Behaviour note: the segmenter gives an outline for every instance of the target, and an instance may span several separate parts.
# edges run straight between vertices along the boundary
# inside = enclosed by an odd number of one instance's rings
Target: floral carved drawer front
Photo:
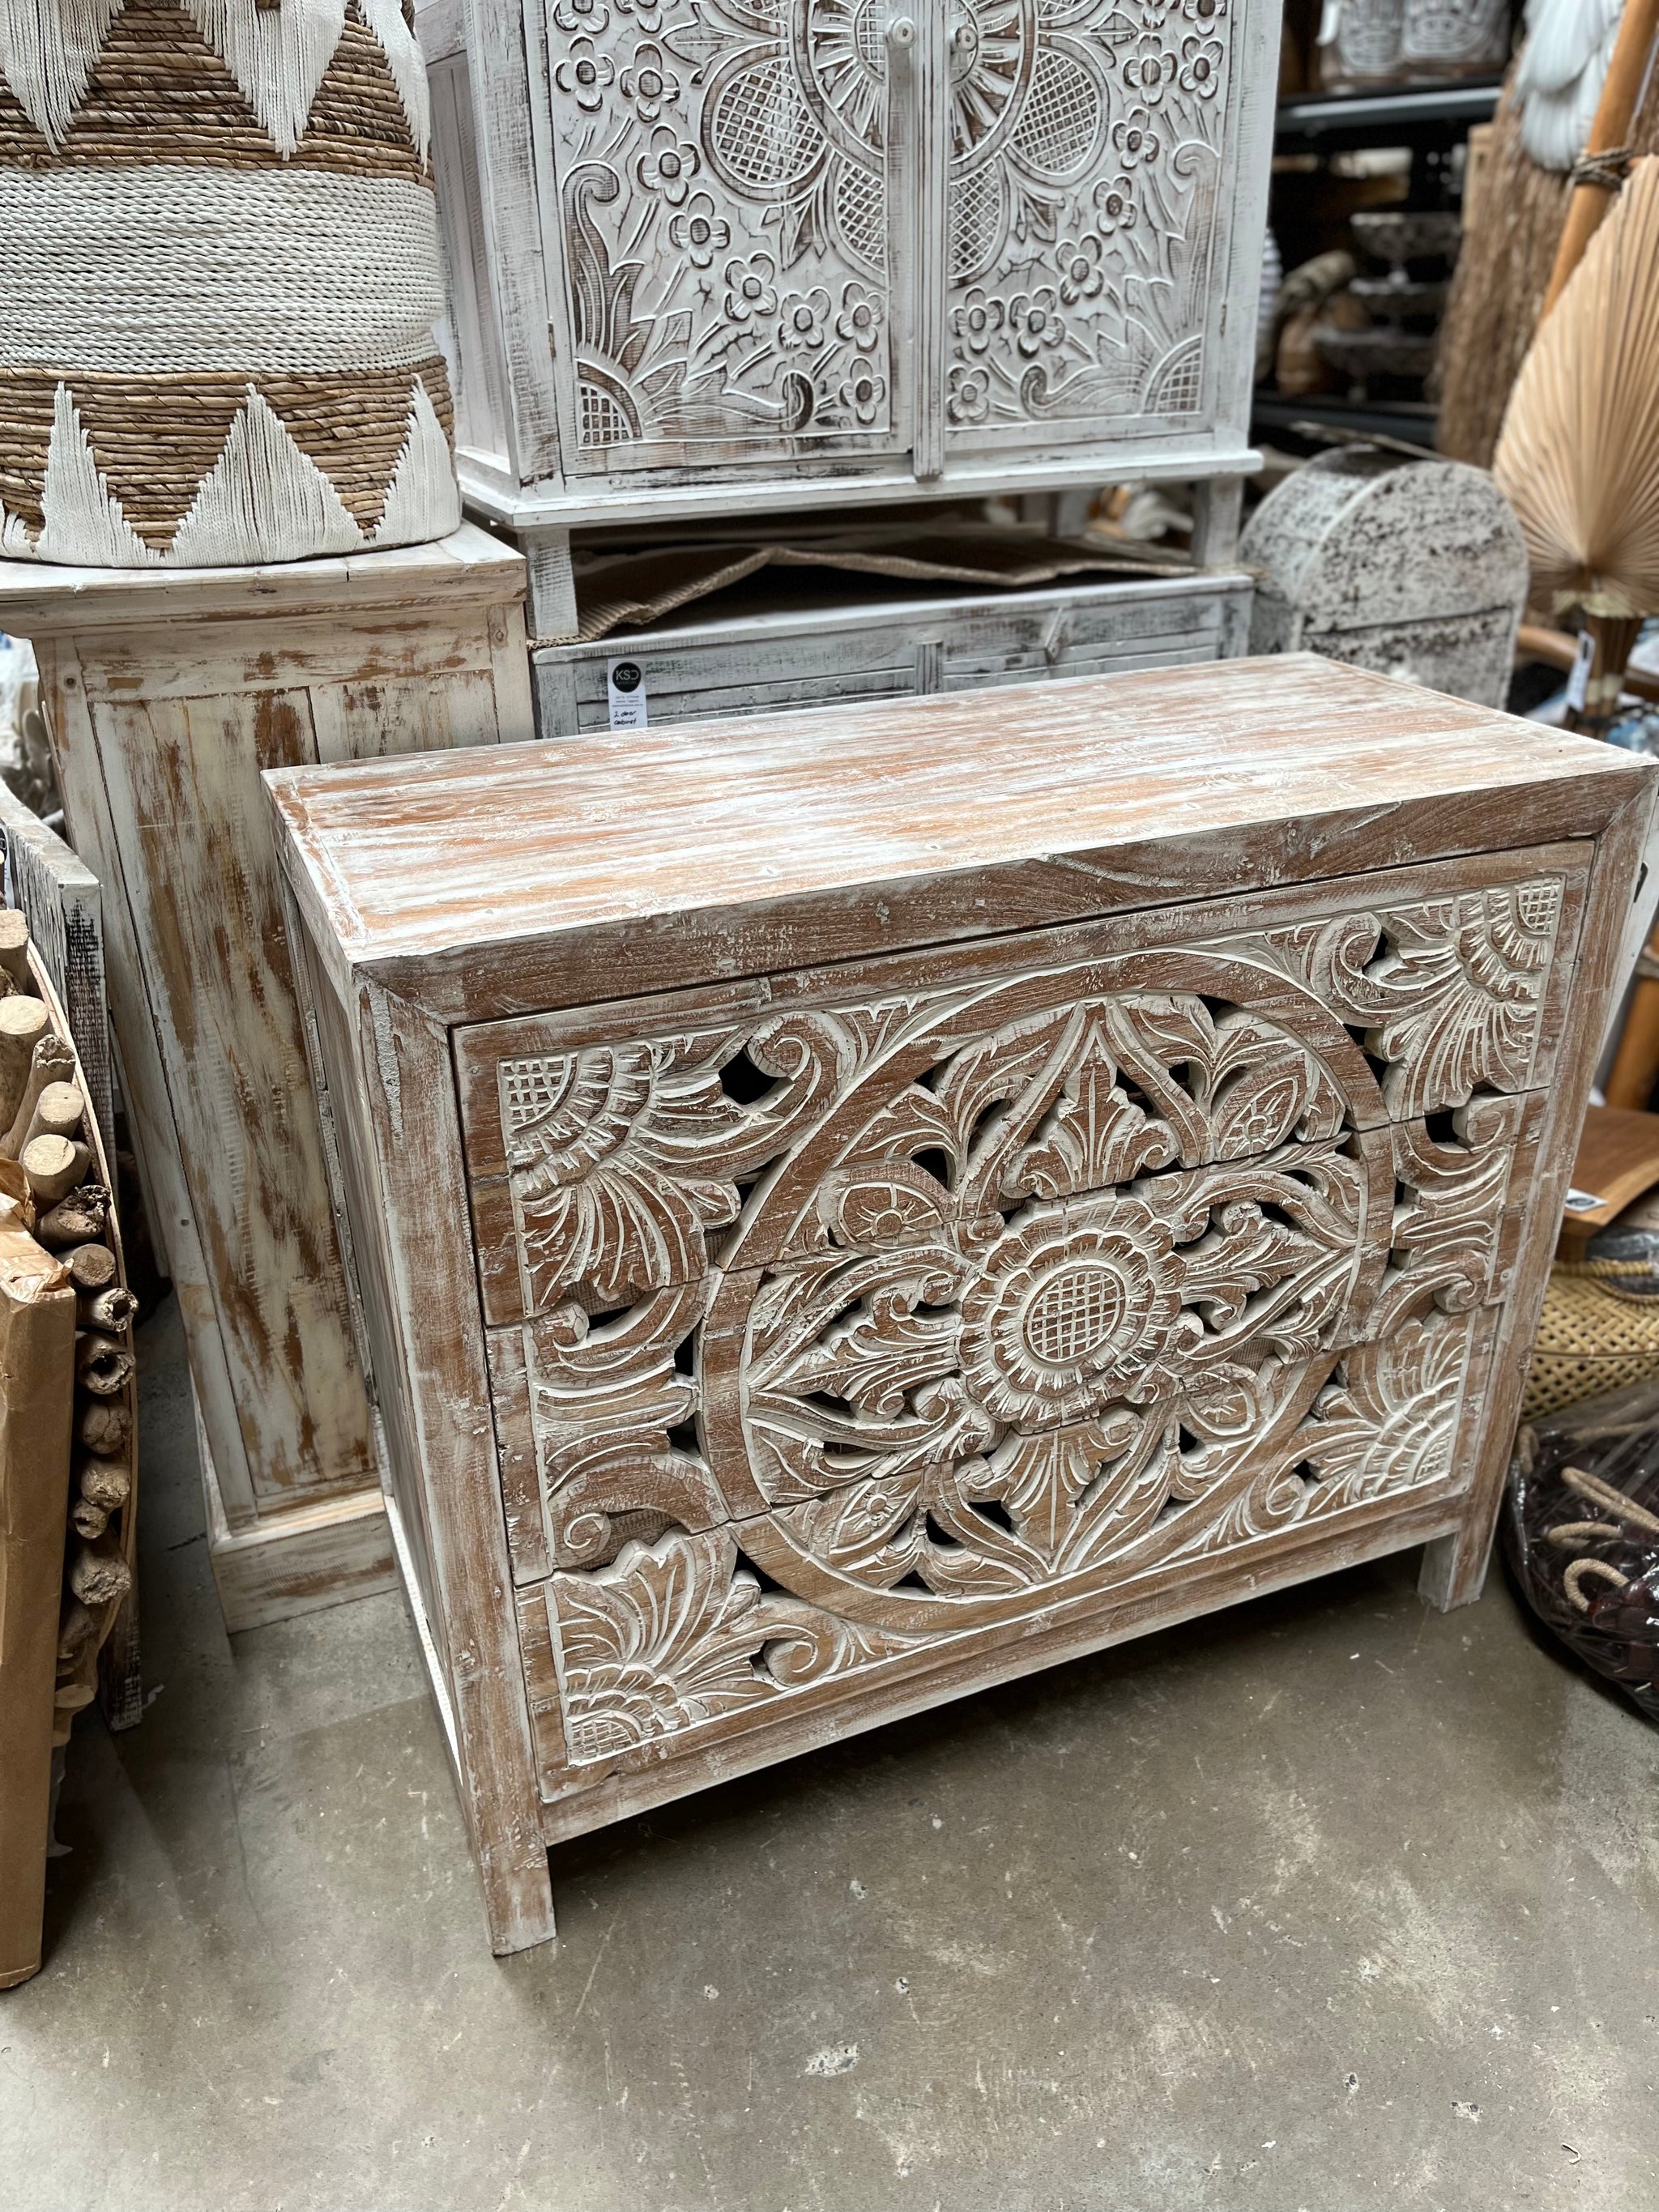
[[[950,1644],[1394,1497],[1456,1486],[1458,1427],[1478,1387],[1527,1198],[1564,882],[1534,880],[1097,959],[726,1018],[713,1013],[626,1042],[503,1057],[493,1067],[524,1307],[533,1317],[495,1336],[499,1422],[533,1469],[550,1576],[544,1589],[569,1757],[607,1760],[690,1729],[739,1725],[852,1670],[938,1664]]]

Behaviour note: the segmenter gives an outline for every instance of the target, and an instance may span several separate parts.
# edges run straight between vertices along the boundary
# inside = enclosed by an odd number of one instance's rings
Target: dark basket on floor
[[[1512,1461],[1502,1526],[1505,1552],[1524,1595],[1538,1618],[1589,1665],[1612,1680],[1650,1718],[1659,1722],[1659,1380],[1649,1380],[1554,1413],[1521,1428]]]

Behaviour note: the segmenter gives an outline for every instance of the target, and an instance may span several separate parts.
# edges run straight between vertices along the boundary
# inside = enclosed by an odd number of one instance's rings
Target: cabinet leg
[[[578,621],[568,532],[564,530],[525,531],[520,542],[528,566],[527,615],[529,633],[533,641],[546,643],[573,642],[578,636]]]
[[[1194,488],[1193,558],[1196,566],[1203,570],[1236,566],[1241,526],[1243,481],[1236,476],[1204,480]]]
[[[1425,1546],[1419,1583],[1420,1596],[1443,1613],[1475,1601],[1481,1595],[1496,1529],[1493,1517],[1486,1514],[1468,1521],[1458,1529]]]
[[[550,1870],[544,1848],[528,1859],[520,1857],[509,1862],[489,1854],[479,1857],[478,1869],[483,1891],[492,1954],[502,1958],[555,1939],[556,1929]]]

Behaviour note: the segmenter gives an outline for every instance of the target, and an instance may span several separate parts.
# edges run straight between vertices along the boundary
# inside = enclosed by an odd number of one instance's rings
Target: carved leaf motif
[[[1449,1313],[1466,1310],[1492,1295],[1499,1231],[1510,1195],[1516,1144],[1527,1109],[1523,1097],[1478,1098],[1458,1115],[1455,1142],[1437,1145],[1420,1123],[1401,1123],[1392,1133],[1397,1182],[1407,1191],[1407,1202],[1396,1209],[1391,1239],[1391,1259],[1372,1333],[1385,1335],[1400,1317],[1425,1311],[1431,1303]]]
[[[1113,0],[1073,0],[1063,8],[951,0],[952,89],[959,107],[949,184],[952,420],[978,429],[1082,417],[1194,414],[1206,405],[1206,360],[1236,23],[1218,9],[1205,37],[1176,10],[1136,9],[1133,22]]]
[[[1318,1468],[1330,1487],[1330,1508],[1360,1502],[1382,1492],[1412,1488],[1442,1479],[1449,1473],[1468,1343],[1467,1328],[1443,1316],[1406,1323],[1383,1340],[1364,1345],[1343,1356],[1341,1377],[1320,1395],[1301,1437],[1307,1460]]]
[[[1179,1139],[1167,1122],[1150,1115],[1124,1093],[1109,1039],[1092,1011],[1078,1017],[1082,1033],[1072,1042],[1063,1087],[1006,1180],[1010,1193],[1053,1198],[1133,1180],[1139,1173],[1168,1165],[1176,1156]]]
[[[502,1123],[527,1302],[532,1311],[562,1290],[581,1285],[585,1297],[605,1305],[702,1274],[708,1264],[707,1233],[733,1223],[742,1205],[738,1184],[777,1155],[816,1114],[827,1110],[866,1048],[858,1028],[823,1016],[804,1015],[659,1041],[589,1048],[537,1059],[502,1060],[500,1069]],[[763,1094],[745,1103],[728,1089],[729,1071],[742,1054]]]
[[[669,1533],[653,1545],[629,1544],[613,1565],[591,1574],[553,1577],[567,1738],[573,1759],[605,1759],[683,1729],[778,1698],[782,1692],[899,1650],[908,1639],[839,1620],[793,1600],[764,1595],[755,1577],[739,1565],[736,1542],[724,1531],[698,1535]]]
[[[1516,1091],[1528,1083],[1539,1036],[1543,999],[1563,903],[1560,879],[1544,878],[1382,911],[1294,925],[1227,944],[1233,954],[1247,950],[1299,981],[1346,1023],[1364,1030],[1367,1048],[1388,1064],[1382,1087],[1390,1113],[1401,1120],[1466,1103],[1477,1087]]]

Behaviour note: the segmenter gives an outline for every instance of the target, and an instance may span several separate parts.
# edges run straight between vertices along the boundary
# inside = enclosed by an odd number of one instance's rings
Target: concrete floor
[[[558,1947],[492,1962],[441,1741],[399,1601],[377,1599],[227,1642],[207,1572],[177,1319],[170,1306],[144,1331],[147,1719],[131,1734],[77,1733],[62,1811],[45,1972],[0,2004],[0,2204],[25,2212],[1345,2212],[1361,2206],[1645,2212],[1659,2203],[1659,1852],[1655,1820],[1659,1735],[1532,1639],[1499,1574],[1480,1605],[1443,1620],[1419,1606],[1409,1557],[1069,1666],[632,1822],[557,1855]]]

